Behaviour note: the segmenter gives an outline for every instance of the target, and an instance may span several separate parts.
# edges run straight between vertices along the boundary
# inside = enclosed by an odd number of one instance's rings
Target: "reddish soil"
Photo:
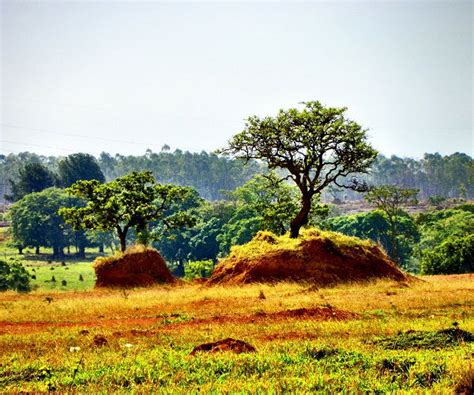
[[[127,252],[123,255],[116,258],[97,259],[94,268],[97,276],[96,287],[116,287],[125,288],[149,286],[159,283],[175,283],[176,279],[172,275],[166,265],[165,261],[155,249],[148,249],[138,252]]]
[[[282,281],[307,282],[320,286],[334,285],[339,283],[358,282],[381,278],[386,278],[398,281],[408,281],[409,277],[398,269],[395,265],[378,246],[365,247],[361,246],[341,247],[336,246],[331,240],[322,238],[310,238],[302,241],[299,249],[291,250],[280,250],[260,255],[253,258],[241,258],[233,256],[224,259],[217,265],[208,281],[209,285],[230,284],[261,283],[272,283]]]
[[[346,320],[359,318],[358,314],[329,307],[316,307],[314,308],[305,308],[266,313],[264,312],[247,315],[233,315],[217,316],[206,318],[198,318],[183,322],[162,323],[163,319],[162,317],[138,317],[134,318],[126,317],[114,319],[99,319],[94,321],[34,322],[0,322],[0,335],[5,334],[26,334],[45,331],[55,328],[77,327],[82,328],[114,328],[135,326],[137,328],[123,332],[115,332],[114,335],[133,336],[152,336],[160,331],[174,330],[189,327],[198,327],[203,325],[218,324],[230,324],[268,323],[273,321],[290,320],[316,320],[320,321],[329,320]],[[143,329],[135,329],[152,326],[161,325],[154,331]],[[89,331],[82,329],[78,333],[82,335],[88,335]]]
[[[194,348],[190,355],[194,355],[199,352],[208,352],[212,353],[228,351],[238,354],[243,353],[251,353],[256,352],[255,347],[243,341],[230,338],[225,339],[211,343],[205,343],[198,346]]]

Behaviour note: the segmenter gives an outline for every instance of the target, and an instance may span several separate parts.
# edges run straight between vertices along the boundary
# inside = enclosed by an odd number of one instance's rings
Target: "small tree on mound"
[[[232,137],[227,148],[219,152],[228,153],[245,160],[262,159],[266,161],[270,169],[282,168],[289,172],[289,178],[295,182],[301,194],[301,208],[290,224],[290,234],[292,238],[298,237],[300,228],[308,222],[312,204],[312,198],[329,185],[334,184],[340,187],[363,190],[363,185],[354,179],[347,185],[343,180],[350,175],[366,172],[378,153],[367,142],[366,131],[357,123],[348,119],[344,115],[346,108],[338,108],[324,107],[319,101],[304,102],[305,108],[301,111],[297,109],[281,110],[275,118],[268,117],[262,118],[256,116],[248,117],[244,131]]]
[[[147,244],[149,236],[148,225],[151,221],[160,221],[168,228],[184,226],[192,226],[195,222],[195,218],[187,212],[183,211],[177,212],[171,209],[182,201],[188,201],[190,195],[196,195],[195,191],[191,188],[172,185],[165,185],[157,184],[151,172],[134,172],[104,184],[96,180],[84,181],[78,181],[66,190],[69,194],[85,199],[85,207],[65,208],[61,209],[60,213],[67,222],[77,229],[108,230],[116,230],[120,243],[122,253],[126,248],[126,239],[129,229],[134,228],[141,242]]]

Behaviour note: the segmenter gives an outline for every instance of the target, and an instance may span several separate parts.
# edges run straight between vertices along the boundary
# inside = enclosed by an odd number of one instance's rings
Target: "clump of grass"
[[[463,373],[461,377],[454,390],[455,394],[473,394],[474,392],[474,368],[470,367],[469,368],[469,369]]]
[[[261,231],[249,242],[243,245],[233,246],[228,257],[242,258],[246,258],[250,259],[259,256],[284,251],[294,251],[300,249],[303,242],[314,240],[320,240],[326,244],[331,245],[336,249],[347,251],[356,247],[364,249],[371,248],[377,246],[371,241],[349,236],[336,232],[322,230],[314,228],[300,230],[300,235],[297,239],[290,238],[289,234],[278,236],[268,231]]]
[[[147,251],[157,251],[150,247],[140,244],[135,244],[128,247],[125,252],[117,251],[114,255],[103,257],[98,257],[94,263],[94,268],[117,260],[127,255],[146,252]]]
[[[470,342],[474,342],[474,334],[456,327],[435,331],[412,331],[402,332],[394,336],[388,337],[380,337],[373,342],[387,349],[407,349],[411,348],[424,349],[441,348],[458,345],[462,343]]]

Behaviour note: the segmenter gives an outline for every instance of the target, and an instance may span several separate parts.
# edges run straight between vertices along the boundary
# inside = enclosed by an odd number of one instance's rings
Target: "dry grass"
[[[82,392],[147,392],[167,388],[168,392],[229,391],[314,391],[321,386],[323,392],[356,391],[408,391],[451,392],[459,380],[459,372],[465,370],[473,349],[470,343],[452,349],[393,351],[381,349],[369,341],[375,337],[393,335],[401,331],[414,330],[433,331],[450,327],[455,320],[463,330],[474,332],[474,282],[472,276],[426,276],[423,281],[407,284],[384,281],[317,289],[308,285],[284,283],[273,286],[256,284],[236,287],[210,287],[188,284],[122,291],[100,290],[80,292],[35,292],[25,295],[7,292],[0,295],[0,391],[44,391],[52,388],[64,392],[72,389]],[[257,348],[256,354],[235,356],[231,354],[189,357],[191,350],[199,344],[219,340],[228,337],[244,340]],[[361,318],[345,320],[320,320],[315,317],[280,317],[263,315],[297,308],[314,308],[320,306],[330,307],[358,313]],[[380,363],[390,366],[392,359],[399,361],[415,361],[408,375],[397,372],[388,373],[379,369]],[[91,346],[95,335],[105,336],[109,345],[99,348]],[[308,350],[318,350],[315,355],[324,354],[328,348],[334,356],[316,360]],[[80,347],[79,353],[69,352],[70,347]],[[37,373],[40,368],[49,369],[46,373]],[[252,315],[261,319],[241,319]],[[262,291],[266,299],[258,297]]]

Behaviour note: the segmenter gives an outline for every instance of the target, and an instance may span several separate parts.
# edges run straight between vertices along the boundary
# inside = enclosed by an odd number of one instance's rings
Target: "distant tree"
[[[19,169],[18,175],[16,179],[9,179],[11,194],[6,196],[7,199],[13,202],[18,201],[26,195],[33,192],[39,192],[55,185],[55,177],[53,173],[47,169],[47,167],[42,164],[37,162],[32,163],[26,163],[23,167]]]
[[[262,118],[255,116],[248,118],[244,131],[234,136],[226,149],[219,152],[228,153],[245,160],[262,159],[266,161],[270,169],[282,168],[289,172],[288,178],[292,179],[298,187],[301,197],[301,205],[298,213],[290,223],[290,236],[294,238],[298,237],[300,228],[308,222],[314,196],[319,194],[323,189],[332,184],[347,188],[358,189],[362,187],[355,179],[348,184],[340,184],[344,177],[358,173],[366,172],[378,153],[367,142],[366,132],[359,124],[344,117],[347,108],[326,108],[319,101],[305,103],[305,108],[301,111],[297,109],[281,110],[275,118],[268,117]]]
[[[281,181],[280,177],[273,171],[265,175],[256,175],[242,186],[237,188],[229,194],[230,199],[236,203],[238,207],[237,211],[241,210],[246,212],[248,217],[260,217],[263,228],[262,230],[269,230],[280,235],[286,233],[291,220],[298,212],[298,195],[295,188]]]
[[[14,204],[10,209],[12,235],[15,242],[22,247],[36,247],[38,250],[40,246],[53,247],[53,255],[58,258],[63,256],[63,249],[68,245],[70,230],[58,214],[58,210],[63,207],[74,206],[78,201],[66,195],[62,190],[55,188],[49,188],[43,191],[29,194]]]
[[[105,178],[95,158],[91,155],[83,153],[76,153],[68,156],[58,163],[58,170],[59,182],[62,187],[68,187],[80,180],[96,180],[101,183],[105,182]]]
[[[421,269],[424,274],[447,274],[470,273],[474,272],[474,234],[470,234],[463,237],[459,237],[451,236],[437,246],[432,250],[427,250],[423,251],[421,263]]]
[[[168,228],[194,225],[194,218],[185,212],[180,211],[169,214],[169,210],[180,201],[186,200],[193,190],[189,188],[172,185],[165,185],[157,184],[151,172],[146,171],[139,173],[134,172],[104,184],[96,180],[79,181],[66,189],[68,193],[85,201],[85,207],[65,208],[60,210],[61,216],[76,229],[86,229],[102,231],[112,230],[116,232],[120,242],[121,250],[125,252],[127,234],[129,230],[133,228],[141,241],[147,243],[149,239],[149,222],[154,221],[159,221]]]
[[[414,246],[420,239],[420,234],[416,223],[413,218],[405,213],[399,213],[395,220],[398,233],[395,241],[396,245],[395,252],[393,249],[393,243],[391,236],[390,224],[386,213],[379,210],[374,210],[369,212],[352,215],[346,215],[330,218],[324,221],[323,226],[328,229],[364,239],[370,239],[382,245],[392,259],[397,260],[406,268],[408,267]],[[418,269],[413,267],[412,269]]]
[[[414,189],[405,189],[392,185],[383,185],[385,186],[372,187],[365,196],[365,199],[386,215],[389,227],[388,231],[388,235],[392,252],[391,256],[396,262],[400,263],[401,259],[398,249],[397,239],[400,235],[400,230],[398,224],[397,218],[401,216],[405,216],[408,214],[402,209],[406,206],[412,204],[417,204],[417,198],[418,190]]]

